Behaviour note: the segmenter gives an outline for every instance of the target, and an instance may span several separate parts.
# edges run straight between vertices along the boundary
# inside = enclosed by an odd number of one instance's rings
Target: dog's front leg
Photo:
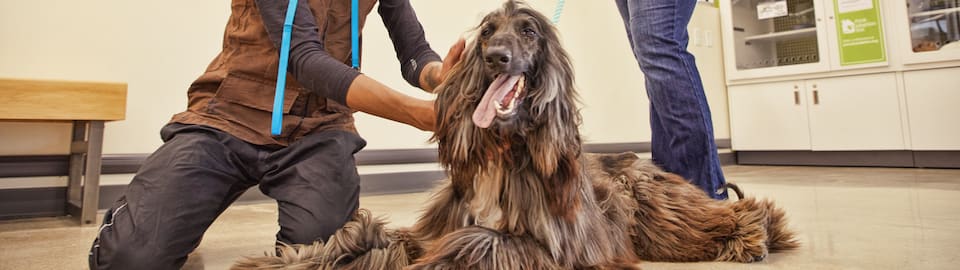
[[[527,235],[508,235],[488,228],[477,226],[471,226],[453,232],[444,236],[433,244],[426,254],[406,269],[417,270],[452,269],[568,269],[571,267],[561,267],[557,265],[553,257],[534,239]]]
[[[464,227],[470,224],[469,210],[466,204],[462,198],[456,194],[452,186],[449,182],[433,193],[424,212],[411,229],[411,233],[417,237],[417,240],[427,244],[441,238],[442,236]]]

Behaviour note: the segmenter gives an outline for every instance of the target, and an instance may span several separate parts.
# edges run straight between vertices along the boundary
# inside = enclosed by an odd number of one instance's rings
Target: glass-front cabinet
[[[884,66],[888,63],[886,40],[880,0],[732,0],[721,2],[721,20],[724,37],[724,48],[727,78],[733,80],[813,73],[860,68]]]
[[[725,48],[728,78],[738,79],[812,72],[829,68],[826,55],[826,32],[822,18],[822,8],[819,0],[731,0],[721,4],[723,12],[732,16],[722,16],[725,35]]]
[[[960,0],[905,0],[908,25],[904,28],[907,29],[910,43],[905,47],[909,48],[906,58],[907,63],[916,63],[955,60],[960,59]]]

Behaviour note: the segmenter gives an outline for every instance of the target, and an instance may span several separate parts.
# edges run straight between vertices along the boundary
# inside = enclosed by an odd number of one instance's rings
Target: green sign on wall
[[[851,65],[886,61],[882,25],[880,19],[879,0],[834,0],[835,8],[839,48],[841,65]]]

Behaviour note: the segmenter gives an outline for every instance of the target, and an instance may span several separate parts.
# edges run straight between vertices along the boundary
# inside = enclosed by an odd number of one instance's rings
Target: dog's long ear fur
[[[547,197],[552,199],[549,207],[554,214],[571,217],[579,205],[577,188],[582,177],[578,165],[581,141],[578,128],[581,122],[574,86],[572,67],[568,55],[560,44],[557,30],[545,16],[524,5],[509,0],[499,12],[488,16],[524,14],[534,18],[540,31],[540,50],[527,79],[528,95],[523,105],[529,114],[517,129],[521,132],[522,138],[498,136],[493,130],[477,128],[470,119],[489,82],[484,73],[481,45],[475,40],[468,45],[464,56],[438,88],[437,109],[437,131],[432,139],[439,142],[439,152],[440,162],[447,167],[455,189],[460,196],[470,186],[479,171],[498,162],[514,165],[531,164],[542,183]],[[516,156],[504,157],[503,151],[518,151],[531,160],[499,160],[501,158],[520,158]]]
[[[473,124],[471,116],[483,94],[484,87],[488,83],[483,74],[484,66],[478,42],[473,41],[467,45],[462,60],[452,68],[451,72],[437,88],[437,99],[435,103],[437,115],[437,131],[430,140],[439,142],[439,162],[448,169],[456,194],[463,195],[466,188],[472,185],[472,181],[483,164],[482,160],[493,155],[486,147],[480,147],[494,144],[496,142],[484,142],[484,137],[491,137],[481,135],[484,131]]]
[[[547,196],[556,200],[551,205],[551,210],[556,214],[567,216],[575,212],[579,204],[579,195],[576,191],[582,178],[578,161],[581,151],[581,139],[579,133],[581,118],[577,104],[572,67],[568,55],[561,45],[557,30],[549,19],[527,7],[521,7],[517,11],[533,17],[539,25],[541,38],[541,51],[536,57],[536,66],[533,70],[531,87],[535,90],[530,91],[530,116],[534,125],[527,139],[527,145],[533,158],[534,165],[544,182]]]

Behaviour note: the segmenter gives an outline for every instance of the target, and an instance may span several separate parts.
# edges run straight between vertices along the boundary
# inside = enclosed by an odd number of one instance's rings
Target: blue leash
[[[552,20],[554,24],[558,24],[561,15],[564,7],[565,1],[566,0],[558,0],[557,5],[555,9],[554,15]]]
[[[352,68],[359,70],[359,27],[358,0],[352,0],[351,5],[351,46],[352,64]]]
[[[284,22],[281,42],[277,82],[275,93],[273,111],[272,111],[271,134],[275,136],[281,135],[284,99],[285,93],[286,76],[289,58],[290,43],[292,27],[297,4],[297,0],[289,0]]]
[[[282,131],[282,121],[286,79],[286,75],[288,67],[291,33],[298,0],[290,0],[288,4],[287,11],[284,22],[281,42],[278,72],[271,122],[271,134],[278,137]],[[351,42],[352,68],[359,69],[359,21],[358,0],[352,0],[351,5]]]

